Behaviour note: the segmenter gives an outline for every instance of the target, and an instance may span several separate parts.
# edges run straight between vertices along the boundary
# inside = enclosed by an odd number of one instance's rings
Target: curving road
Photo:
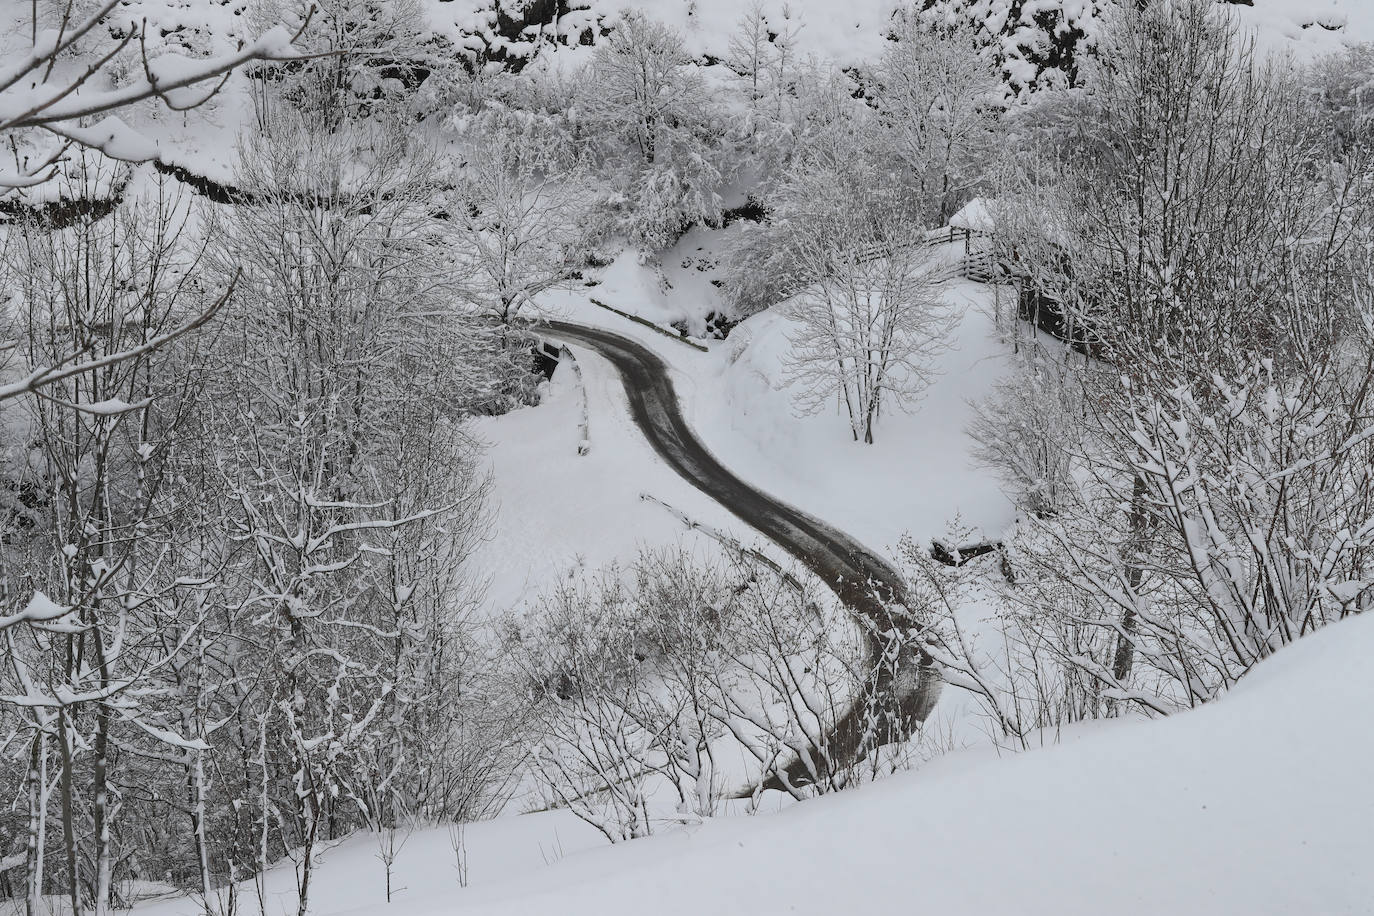
[[[612,362],[622,379],[633,420],[652,447],[674,471],[784,549],[824,581],[853,613],[883,630],[889,627],[888,609],[893,603],[904,604],[905,592],[901,577],[891,565],[844,533],[744,482],[718,461],[693,433],[683,416],[667,364],[648,348],[620,334],[559,321],[541,321],[541,333],[590,348]],[[939,678],[931,659],[923,653],[901,665],[882,665],[875,688],[882,698],[892,697],[893,704],[860,701],[841,719],[828,743],[833,766],[837,768],[861,759],[871,747],[907,736],[915,725],[927,717],[938,696]],[[814,778],[803,762],[797,760],[785,768],[786,780],[793,785],[807,784]],[[872,657],[878,658],[885,647],[867,626]],[[870,712],[875,708],[891,710],[875,721]],[[783,789],[782,781],[776,777],[766,786]]]

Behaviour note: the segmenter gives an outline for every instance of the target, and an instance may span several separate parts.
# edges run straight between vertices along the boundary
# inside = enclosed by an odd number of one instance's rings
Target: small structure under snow
[[[961,228],[974,232],[991,232],[994,227],[993,208],[996,202],[980,197],[973,199],[950,218],[949,225],[956,228]]]

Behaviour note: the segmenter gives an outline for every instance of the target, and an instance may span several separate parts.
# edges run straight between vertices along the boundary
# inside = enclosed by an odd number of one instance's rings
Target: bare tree
[[[729,40],[726,63],[735,74],[736,83],[746,105],[747,129],[753,144],[753,153],[761,158],[766,172],[777,165],[778,154],[786,149],[786,116],[790,108],[789,99],[793,95],[798,61],[794,46],[800,27],[785,2],[778,12],[770,14],[762,0],[753,0],[737,20],[736,27]]]
[[[892,40],[877,69],[876,103],[883,136],[893,156],[903,165],[913,193],[924,199],[935,225],[943,225],[960,207],[987,172],[996,155],[995,143],[1002,85],[980,51],[977,37],[970,25],[935,27],[923,23],[917,10],[909,10],[899,17]]]
[[[1054,513],[1032,516],[1017,554],[1034,631],[1116,711],[1130,706],[1156,712],[1208,701],[1281,644],[1367,604],[1368,443],[1369,163],[1367,150],[1310,113],[1311,101],[1293,68],[1261,59],[1230,18],[1201,2],[1144,4],[1122,11],[1101,41],[1108,54],[1086,71],[1090,92],[1053,103],[1048,136],[1029,145],[1050,159],[1025,166],[1029,205],[1002,208],[1016,218],[1003,254],[1029,294],[1084,328],[1093,358],[1066,362],[1082,390],[1083,437],[1065,439],[1070,467]],[[1090,651],[1065,644],[1094,630]]]
[[[1179,4],[1154,2],[1120,10],[1102,38],[1103,54],[1084,76],[1093,90],[1071,101],[1073,118],[1058,144],[1058,167],[1042,169],[1041,176],[1059,187],[1063,213],[1056,215],[1060,256],[1051,266],[1070,277],[1074,298],[1066,304],[1082,322],[1098,330],[1124,367],[1163,378],[1185,374],[1205,377],[1230,365],[1239,373],[1255,349],[1271,350],[1280,358],[1303,348],[1307,322],[1286,310],[1289,271],[1300,262],[1311,263],[1339,250],[1351,231],[1357,196],[1322,190],[1309,168],[1325,142],[1314,120],[1301,116],[1306,103],[1296,76],[1279,62],[1262,60],[1231,17],[1207,2]]]
[[[506,650],[542,708],[535,773],[555,803],[567,806],[614,842],[648,834],[661,822],[712,816],[727,791],[721,760],[738,753],[751,763],[743,794],[775,788],[803,799],[861,782],[867,767],[881,769],[877,754],[866,765],[842,746],[841,723],[857,707],[862,728],[872,730],[883,714],[875,673],[891,659],[870,657],[865,638],[840,607],[822,598],[817,587],[743,551],[730,563],[701,559],[681,550],[642,555],[633,570],[605,569],[596,581],[562,587],[509,629]],[[676,811],[651,802],[669,788],[677,799]],[[874,733],[858,738],[870,753]]]
[[[534,297],[567,280],[582,262],[591,239],[589,224],[594,196],[589,174],[576,158],[571,143],[547,122],[522,123],[493,113],[468,127],[472,137],[463,147],[464,163],[453,195],[452,214],[461,253],[472,277],[470,294],[482,310],[510,324],[522,309],[535,308]]]
[[[55,746],[68,898],[77,913],[89,902],[99,914],[114,906],[115,866],[121,857],[119,819],[124,783],[118,769],[140,759],[183,758],[204,746],[165,714],[166,685],[160,673],[187,651],[185,642],[164,638],[174,619],[183,635],[197,627],[183,600],[192,583],[163,521],[176,509],[170,481],[180,428],[195,397],[196,380],[178,376],[169,353],[146,345],[202,304],[196,281],[203,249],[181,235],[186,213],[165,197],[140,212],[129,206],[107,221],[57,233],[29,232],[19,241],[16,271],[27,310],[29,359],[38,364],[56,352],[90,352],[101,368],[51,383],[34,404],[33,429],[41,487],[46,495],[44,536],[29,545],[36,555],[6,570],[10,576],[27,566],[30,586],[40,590],[24,611],[8,617],[5,635],[14,703],[26,711],[36,741],[31,760],[32,804],[46,805],[44,746]],[[30,891],[40,893],[43,884],[42,841],[44,814],[31,811]],[[106,354],[130,352],[137,355],[109,361]]]
[[[410,729],[433,709],[457,647],[451,630],[471,593],[460,568],[479,520],[483,484],[461,421],[491,386],[491,361],[479,361],[481,331],[443,302],[451,277],[430,209],[435,189],[431,160],[397,132],[362,122],[323,133],[285,117],[244,150],[241,184],[254,189],[254,202],[237,208],[223,226],[219,257],[224,271],[245,262],[240,297],[226,320],[203,435],[214,447],[215,490],[223,494],[241,574],[229,615],[266,677],[259,678],[245,704],[238,749],[260,769],[255,844],[247,868],[264,868],[270,847],[297,851],[299,910],[308,908],[318,844],[352,825],[396,827],[415,816],[426,775],[413,760],[423,742]]]
[[[808,268],[807,284],[788,305],[788,314],[798,322],[789,369],[791,378],[801,386],[800,408],[814,412],[837,400],[847,416],[854,440],[872,444],[875,427],[883,406],[899,408],[920,394],[929,379],[932,358],[943,345],[950,321],[940,310],[938,295],[939,272],[915,229],[900,220],[901,205],[887,201],[879,185],[880,170],[860,154],[843,163],[815,164],[794,179],[789,193],[804,202],[788,218],[804,224],[788,241],[792,259]]]
[[[39,30],[38,7],[34,4],[29,50],[0,70],[0,136],[13,156],[13,167],[0,171],[0,197],[50,181],[60,173],[59,164],[72,148],[87,148],[115,160],[140,163],[157,157],[156,146],[119,120],[118,114],[152,98],[174,111],[188,111],[201,106],[219,92],[234,71],[253,61],[285,61],[302,57],[293,44],[309,26],[312,6],[294,33],[277,26],[231,53],[196,60],[175,54],[150,55],[145,23],[133,21],[111,29],[120,0],[105,0],[83,13],[75,0],[65,0],[55,29]],[[221,297],[198,316],[188,316],[182,325],[165,328],[162,334],[125,351],[107,353],[95,361],[84,351],[51,354],[49,362],[32,365],[19,379],[0,385],[0,402],[127,360],[140,358],[206,323],[224,301]],[[116,88],[108,86],[115,62],[136,50],[139,76]]]
[[[990,397],[977,405],[968,431],[977,444],[977,457],[1001,476],[1020,506],[1040,516],[1052,516],[1065,499],[1072,485],[1071,472],[1074,457],[1083,453],[1084,422],[1081,404],[1085,395],[1074,368],[1067,365],[1061,348],[1040,347],[1033,341],[1022,345],[1014,374],[998,385]]]

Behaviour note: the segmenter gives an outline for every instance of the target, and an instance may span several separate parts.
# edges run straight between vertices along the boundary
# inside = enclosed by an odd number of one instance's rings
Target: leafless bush
[[[1022,350],[1018,370],[996,387],[989,398],[976,405],[968,432],[976,442],[976,457],[1001,477],[1020,506],[1037,515],[1052,515],[1063,500],[1069,486],[1073,457],[1081,452],[1084,421],[1082,415],[1083,392],[1073,370],[1064,365],[1063,356],[1050,352],[1031,341]]]
[[[546,791],[615,841],[651,833],[656,816],[652,802],[656,785],[676,794],[676,818],[711,816],[727,789],[718,759],[723,747],[739,746],[755,763],[758,785],[772,782],[800,797],[852,785],[858,772],[832,747],[838,723],[864,695],[870,661],[861,635],[844,614],[797,579],[743,557],[731,565],[710,564],[676,552],[643,556],[627,578],[611,569],[598,581],[562,587],[512,631],[511,642],[524,677],[543,702],[542,740],[535,768]]]

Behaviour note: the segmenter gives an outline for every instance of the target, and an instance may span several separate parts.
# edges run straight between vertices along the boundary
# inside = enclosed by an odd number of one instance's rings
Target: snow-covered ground
[[[884,43],[883,28],[896,5],[893,0],[856,0],[840,4],[829,0],[792,0],[764,5],[765,11],[780,32],[784,27],[796,33],[796,51],[851,65],[877,55]],[[737,24],[750,5],[739,0],[593,0],[567,5],[584,7],[564,14],[559,21],[560,34],[578,36],[583,29],[614,22],[624,10],[637,10],[680,31],[684,38],[684,49],[694,56],[724,57]],[[462,34],[485,31],[495,19],[492,0],[427,0],[428,11],[434,28],[461,42]],[[570,63],[582,58],[588,51],[575,42],[559,51],[559,58]],[[506,2],[502,7],[519,10],[522,5]]]
[[[676,282],[665,289],[656,271],[626,254],[605,270],[598,285],[550,295],[549,311],[556,316],[614,330],[647,344],[670,364],[687,419],[707,447],[727,466],[757,488],[817,516],[891,558],[904,534],[922,542],[943,535],[955,522],[994,538],[1013,520],[1013,508],[992,475],[973,461],[966,429],[970,403],[982,397],[1006,370],[1006,348],[992,323],[993,288],[960,280],[946,283],[944,300],[960,317],[948,350],[940,356],[933,385],[909,412],[887,410],[872,446],[854,442],[838,409],[801,417],[785,368],[794,323],[778,311],[765,312],[740,324],[725,341],[711,341],[705,354],[593,305],[589,297],[660,323],[709,311],[710,272],[681,267],[684,261],[717,263],[733,232],[714,232],[695,231],[663,258]],[[574,347],[586,381],[592,447],[588,456],[577,455],[581,397],[571,373],[560,368],[542,405],[478,423],[477,434],[487,442],[497,516],[490,538],[473,564],[491,578],[487,605],[497,612],[550,588],[562,575],[631,560],[640,549],[670,545],[684,538],[684,527],[660,506],[640,499],[645,492],[753,545],[760,539],[751,529],[662,465],[630,421],[622,385],[610,364],[585,348]]]
[[[610,363],[592,352],[579,349],[576,356],[583,372],[588,405],[590,450],[579,456],[582,396],[571,370],[560,366],[541,405],[475,423],[475,434],[487,444],[486,460],[491,474],[493,523],[471,566],[488,581],[485,604],[493,614],[513,609],[545,592],[565,576],[599,571],[612,563],[630,564],[640,551],[684,542],[695,549],[710,550],[713,544],[703,535],[691,533],[663,506],[641,498],[644,493],[751,544],[760,539],[713,500],[690,485],[659,461],[630,420],[622,384]]]
[[[774,30],[791,32],[796,53],[835,62],[839,66],[862,66],[882,53],[885,29],[895,10],[904,5],[896,0],[772,0],[761,7]],[[1334,51],[1343,45],[1374,40],[1374,3],[1356,0],[1231,0],[1238,21],[1255,31],[1262,46],[1304,57]],[[560,33],[577,37],[584,29],[613,24],[624,9],[635,9],[682,32],[685,51],[699,58],[727,59],[731,37],[750,4],[734,0],[585,0],[559,21]],[[1041,0],[1020,4],[1021,21],[1011,21],[1012,0],[937,0],[932,6],[975,18],[992,34],[1003,33],[1008,52],[1048,40],[1044,23],[1065,23],[1092,36],[1110,5],[1099,0]],[[427,0],[427,8],[434,30],[462,44],[465,33],[490,32],[495,21],[494,0]],[[558,66],[573,66],[590,52],[575,42],[557,52]],[[525,5],[505,0],[502,8],[519,10]]]
[[[395,902],[386,906],[375,837],[358,836],[322,857],[316,914],[559,914],[563,916],[892,913],[925,910],[947,914],[1298,914],[1368,914],[1374,897],[1374,789],[1367,775],[1374,734],[1366,725],[1374,684],[1374,618],[1347,620],[1302,640],[1256,668],[1231,694],[1217,703],[1166,719],[1126,721],[1069,729],[1056,746],[1003,758],[981,751],[952,754],[914,773],[754,818],[728,818],[599,851],[589,830],[562,813],[507,818],[466,828],[471,886],[459,889],[447,830],[410,835],[397,861]],[[269,914],[292,911],[289,865],[271,872]],[[140,906],[138,916],[195,916],[200,904],[185,898]]]
[[[239,73],[210,104],[188,113],[171,112],[152,102],[120,115],[143,137],[155,143],[162,159],[222,181],[232,177],[239,129],[253,117],[247,93],[251,80]],[[861,67],[880,57],[898,0],[796,0],[765,2],[760,6],[773,31],[789,33],[795,58],[830,62],[839,67]],[[1260,47],[1305,60],[1358,43],[1374,41],[1374,4],[1365,0],[1254,0],[1229,7],[1244,26],[1254,31]],[[680,31],[684,49],[702,63],[707,78],[721,83],[733,80],[730,70],[716,61],[729,59],[731,41],[749,4],[728,0],[584,0],[560,19],[559,31],[573,36],[614,26],[625,9],[637,10]],[[116,14],[121,20],[148,23],[150,56],[223,54],[266,30],[266,20],[247,14],[247,0],[122,0]],[[1092,35],[1110,4],[1097,0],[1041,0],[1023,4],[1020,23],[1009,21],[1011,0],[940,0],[938,6],[976,17],[991,33],[1003,33],[1010,57],[1018,56],[1017,47],[1043,44],[1050,39],[1037,19],[1071,25]],[[479,33],[498,49],[505,41],[495,34],[496,6],[520,12],[530,5],[514,0],[422,0],[427,30],[463,47],[483,47],[472,36]],[[41,27],[56,27],[59,4],[32,4],[25,0],[0,0],[0,22],[12,25],[0,31],[0,57],[18,55],[29,47],[32,10],[39,10]],[[570,80],[595,49],[574,39],[569,45],[539,52],[541,62]],[[58,184],[51,184],[25,193],[37,201],[57,194]]]
[[[1235,8],[1241,22],[1254,30],[1258,40],[1263,46],[1273,50],[1288,50],[1299,56],[1334,52],[1347,45],[1374,41],[1374,4],[1360,0],[1253,0],[1253,5],[1240,5]]]
[[[749,480],[843,529],[879,552],[890,552],[904,534],[922,542],[944,534],[955,521],[994,538],[1011,522],[1013,509],[994,478],[970,457],[969,404],[985,396],[1007,369],[1006,349],[991,321],[993,288],[965,281],[952,281],[945,286],[944,302],[960,316],[949,347],[936,362],[934,383],[906,412],[886,405],[872,445],[855,442],[837,405],[816,415],[798,416],[786,366],[797,324],[776,310],[759,314],[737,328],[726,342],[713,348],[719,361],[697,384],[689,415],[707,445],[732,468]]]

